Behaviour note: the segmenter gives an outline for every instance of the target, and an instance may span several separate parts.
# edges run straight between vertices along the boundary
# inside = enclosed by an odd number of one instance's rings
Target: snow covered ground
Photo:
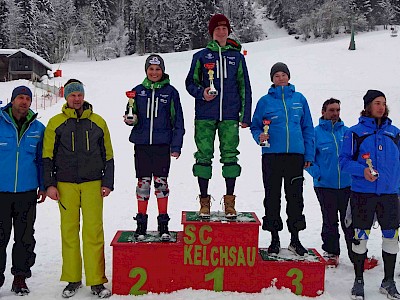
[[[342,100],[342,118],[348,126],[355,124],[363,107],[362,97],[368,89],[379,89],[385,93],[394,124],[400,127],[400,91],[396,83],[400,75],[400,38],[390,37],[390,31],[375,31],[356,36],[356,51],[348,51],[350,36],[340,37],[333,40],[310,42],[305,43],[290,36],[277,36],[264,41],[246,44],[248,66],[253,92],[253,110],[260,96],[265,94],[271,83],[269,74],[272,64],[280,60],[288,64],[291,74],[291,83],[308,98],[314,122],[318,123],[322,102],[331,96]],[[105,199],[104,222],[106,245],[106,270],[109,282],[107,286],[111,288],[112,268],[112,249],[109,245],[117,230],[132,230],[136,227],[132,218],[136,213],[135,187],[136,183],[133,164],[133,145],[127,140],[131,129],[121,121],[127,99],[124,92],[143,81],[145,56],[130,56],[114,60],[97,62],[72,61],[60,64],[63,72],[62,84],[70,78],[80,79],[85,84],[86,100],[93,104],[94,110],[105,118],[110,128],[116,163],[115,191]],[[185,90],[184,81],[188,72],[193,52],[162,54],[165,60],[166,72],[171,76],[171,82],[180,92],[185,117],[186,133],[181,158],[172,161],[169,183],[171,192],[169,205],[170,229],[176,231],[182,230],[181,219],[182,210],[192,211],[199,209],[196,197],[198,193],[197,181],[192,175],[191,170],[195,148],[193,133],[194,100]],[[27,282],[31,290],[29,298],[33,300],[61,298],[61,292],[66,283],[59,281],[61,266],[61,246],[59,228],[60,223],[57,204],[48,198],[45,203],[39,205],[36,224],[37,258],[32,277]],[[243,169],[236,188],[238,211],[254,211],[260,219],[263,215],[263,187],[261,177],[261,152],[248,130],[240,130],[240,163]],[[286,291],[268,288],[254,294],[227,292],[198,291],[190,289],[162,295],[150,294],[137,297],[144,300],[212,299],[235,300],[255,300],[268,299],[281,300],[306,299]],[[349,299],[353,280],[353,268],[345,254],[345,245],[342,237],[342,256],[338,269],[326,269],[325,293],[317,298],[321,300],[336,299]],[[313,190],[312,178],[306,173],[304,192],[307,229],[299,234],[304,246],[316,248],[321,252],[321,217],[319,205]],[[378,290],[383,274],[380,229],[374,229],[369,244],[369,255],[375,255],[381,261],[379,266],[365,273],[366,300],[386,299]],[[221,209],[219,201],[224,193],[224,182],[221,175],[218,150],[214,162],[213,178],[210,183],[210,192],[216,200],[213,204],[213,210]],[[59,112],[64,100],[59,98],[57,104],[38,110],[41,121],[46,125],[49,118]],[[11,258],[9,254],[7,264],[6,281],[0,292],[1,299],[16,299],[10,291],[12,280],[10,273]],[[0,83],[0,98],[4,105],[16,85],[29,83],[25,81]],[[152,193],[149,206],[149,230],[156,230],[157,205]],[[265,247],[270,243],[270,235],[260,229],[258,246]],[[86,287],[78,292],[74,299],[96,299]],[[289,234],[286,227],[281,235],[282,247],[289,245]],[[112,299],[126,299],[134,296],[112,296]],[[284,200],[281,214],[285,218]],[[40,100],[42,91],[36,90]],[[54,81],[58,87],[60,78]],[[8,253],[12,253],[10,241]]]

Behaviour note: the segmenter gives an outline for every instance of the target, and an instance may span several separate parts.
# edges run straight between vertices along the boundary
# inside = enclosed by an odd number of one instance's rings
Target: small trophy
[[[208,92],[209,95],[213,95],[214,96],[218,95],[218,91],[215,88],[213,80],[214,80],[214,71],[215,63],[208,63],[204,64],[205,68],[208,69],[208,73],[210,82],[210,89]]]
[[[127,118],[128,120],[132,120],[134,119],[133,112],[134,99],[136,95],[136,91],[126,91],[126,95],[129,99],[128,100],[128,111]]]
[[[363,155],[362,153],[362,158],[365,159],[370,171],[373,176],[378,177],[379,177],[379,173],[378,172],[374,170],[372,163],[372,161],[370,157],[370,153],[364,153]]]
[[[263,119],[263,123],[264,127],[263,125],[264,134],[268,134],[269,128],[269,126],[271,122],[271,120]],[[260,146],[263,147],[268,147],[269,149],[270,145],[270,142],[269,144],[268,140],[264,140],[266,141],[260,141]]]

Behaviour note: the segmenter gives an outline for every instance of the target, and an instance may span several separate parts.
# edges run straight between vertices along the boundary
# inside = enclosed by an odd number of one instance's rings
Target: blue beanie
[[[32,93],[30,89],[28,87],[24,86],[19,86],[15,88],[14,89],[12,93],[11,100],[12,101],[19,95],[26,95],[30,97],[32,100]]]
[[[85,94],[83,84],[79,82],[75,82],[75,81],[64,86],[64,98],[67,99],[70,94],[74,92],[79,92],[83,94],[83,95]]]

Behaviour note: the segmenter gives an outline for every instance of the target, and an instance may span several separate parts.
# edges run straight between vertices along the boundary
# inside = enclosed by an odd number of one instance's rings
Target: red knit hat
[[[225,26],[228,28],[228,32],[229,34],[231,33],[231,29],[229,20],[222,14],[216,14],[210,19],[208,27],[210,36],[213,36],[213,33],[216,27],[221,26]]]

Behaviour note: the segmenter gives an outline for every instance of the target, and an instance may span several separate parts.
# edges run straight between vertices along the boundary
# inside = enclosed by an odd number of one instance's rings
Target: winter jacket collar
[[[241,45],[238,41],[229,38],[227,39],[227,43],[226,45],[222,47],[219,45],[217,41],[213,40],[208,43],[206,47],[212,51],[214,51],[218,52],[221,47],[221,51],[221,52],[229,50],[241,51],[242,46]]]
[[[374,130],[381,129],[391,125],[392,124],[392,120],[389,118],[383,118],[381,123],[380,128],[378,128],[378,125],[376,119],[374,118],[362,116],[359,119],[359,123],[365,126]]]
[[[340,119],[332,126],[332,121],[330,120],[326,120],[322,118],[319,119],[319,124],[324,130],[331,131],[336,131],[340,129],[340,128],[344,126],[344,122]]]
[[[89,118],[89,117],[93,112],[92,105],[86,101],[84,101],[83,108],[83,112],[79,119],[84,119]],[[62,108],[62,112],[69,118],[73,118],[78,119],[78,116],[75,109],[69,108],[67,103],[65,103]]]
[[[293,93],[295,93],[295,86],[291,84],[287,85],[289,86],[279,86],[271,85],[271,86],[268,92],[273,98],[281,99],[284,94],[285,97],[289,97],[292,96]]]
[[[6,105],[6,106],[1,108],[1,114],[10,122],[12,122],[18,129],[18,126],[12,114],[12,104],[11,102]],[[34,121],[36,118],[38,114],[33,112],[31,109],[29,109],[27,114],[25,123],[23,124],[22,129],[26,129],[30,123]],[[21,130],[22,134],[25,130]]]
[[[142,85],[147,89],[159,89],[168,84],[170,84],[169,74],[164,73],[163,78],[162,76],[161,81],[157,82],[153,82],[148,79],[147,77],[143,80]]]

